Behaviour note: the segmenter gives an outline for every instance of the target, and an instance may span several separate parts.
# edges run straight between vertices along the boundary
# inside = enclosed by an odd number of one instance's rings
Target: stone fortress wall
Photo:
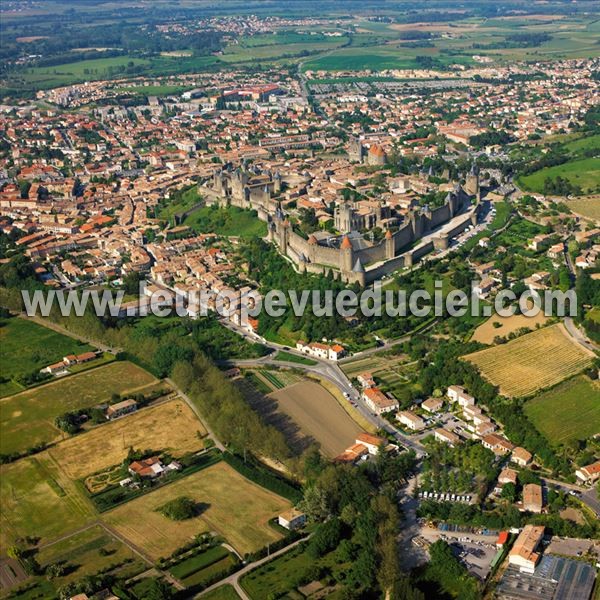
[[[362,243],[354,236],[346,235],[333,241],[331,245],[320,242],[312,235],[307,239],[294,231],[275,197],[280,194],[283,182],[294,186],[310,182],[310,174],[284,175],[274,173],[227,168],[214,173],[212,180],[199,186],[199,192],[205,199],[207,205],[217,204],[221,206],[229,205],[257,211],[258,218],[268,223],[268,239],[276,245],[281,253],[292,261],[300,272],[321,273],[330,273],[348,283],[357,283],[363,287],[398,269],[410,266],[429,252],[447,248],[450,239],[476,223],[479,209],[479,180],[477,174],[471,173],[467,176],[465,188],[457,185],[453,191],[449,192],[443,205],[434,209],[413,209],[396,232],[387,231],[384,239],[371,245]]]

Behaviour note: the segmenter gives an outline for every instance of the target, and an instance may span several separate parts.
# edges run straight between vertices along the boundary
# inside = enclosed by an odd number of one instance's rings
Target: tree
[[[337,547],[342,537],[343,531],[343,525],[339,518],[334,517],[318,526],[310,540],[307,551],[312,558],[316,559]]]
[[[325,490],[319,484],[314,484],[307,487],[304,493],[304,497],[300,505],[300,509],[305,512],[309,520],[317,522],[322,521],[330,515],[330,511]]]
[[[198,509],[197,505],[191,498],[184,496],[180,496],[167,503],[158,509],[159,512],[168,518],[175,521],[183,521],[192,518],[197,515]]]
[[[504,484],[502,488],[501,494],[501,498],[508,500],[510,503],[514,503],[517,496],[517,492],[516,487],[513,483],[509,482]]]

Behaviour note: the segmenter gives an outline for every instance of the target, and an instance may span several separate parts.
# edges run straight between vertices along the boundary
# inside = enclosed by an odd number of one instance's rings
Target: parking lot
[[[554,536],[551,540],[546,549],[546,553],[574,557],[580,557],[587,554],[590,550],[595,556],[600,557],[600,542],[595,542],[591,540],[571,538],[562,538]]]
[[[436,529],[428,528],[421,529],[421,537],[429,543],[432,543],[439,539],[446,541],[452,548],[455,554],[472,574],[483,580],[487,577],[491,569],[491,563],[497,551],[495,544],[496,536],[489,536],[459,532],[442,532]]]

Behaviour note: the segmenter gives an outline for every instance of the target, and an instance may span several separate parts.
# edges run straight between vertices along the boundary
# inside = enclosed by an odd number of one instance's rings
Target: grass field
[[[165,556],[192,539],[196,534],[215,530],[242,554],[256,550],[281,537],[268,524],[268,520],[290,506],[288,501],[250,482],[225,463],[221,462],[131,501],[111,511],[104,514],[104,520],[154,559]],[[206,506],[202,514],[192,519],[180,522],[171,521],[155,510],[167,502],[183,494]]]
[[[92,519],[95,513],[90,503],[78,491],[75,484],[64,475],[57,464],[45,452],[34,456],[0,467],[0,551],[6,552],[6,545],[20,537],[29,536],[37,537],[45,542],[76,529]]]
[[[78,82],[132,77],[127,73],[127,69],[132,62],[134,67],[141,67],[144,75],[148,76],[157,75],[172,75],[190,72],[200,72],[207,69],[220,62],[216,56],[170,56],[136,57],[126,56],[110,57],[70,62],[52,66],[35,67],[22,69],[13,75],[8,81],[7,89],[26,89],[30,90],[47,89],[59,86],[71,85]]]
[[[566,201],[567,204],[572,211],[584,217],[600,222],[600,195],[593,196],[590,196],[586,198],[580,198]]]
[[[42,442],[50,443],[64,436],[54,425],[54,417],[67,411],[89,407],[110,399],[112,395],[151,390],[159,385],[158,380],[147,372],[132,363],[124,361],[116,361],[111,364],[70,376],[0,400],[0,453],[6,454],[23,451]]]
[[[169,202],[165,199],[162,201],[166,204],[161,204],[160,210],[158,213],[158,218],[167,220],[171,218],[176,214],[185,212],[200,202],[200,197],[198,194],[196,186],[194,186],[182,192],[181,196],[177,202]]]
[[[106,469],[121,462],[125,459],[130,448],[141,450],[168,451],[178,457],[186,453],[202,449],[203,443],[200,438],[206,435],[206,431],[186,403],[181,400],[170,400],[116,420],[61,442],[48,451],[69,478],[76,479]]]
[[[289,416],[301,429],[304,433],[312,437],[321,444],[321,449],[328,456],[333,458],[354,442],[356,435],[363,430],[354,422],[330,393],[317,383],[313,382],[301,382],[271,394],[270,397],[277,401],[279,409]]]
[[[184,222],[184,224],[201,233],[214,233],[225,236],[256,237],[264,237],[267,232],[267,228],[266,224],[258,219],[254,212],[236,207],[221,208],[215,207],[203,207],[191,214]]]
[[[311,359],[303,356],[299,356],[285,351],[279,351],[275,357],[275,361],[291,362],[309,366],[313,366],[317,364],[317,361]]]
[[[504,344],[470,354],[463,357],[478,367],[483,375],[492,383],[499,386],[501,394],[511,397],[528,396],[538,391],[555,385],[567,378],[577,374],[590,365],[594,356],[592,352],[585,349],[572,340],[561,323],[530,333]]]
[[[203,595],[204,600],[239,600],[239,597],[234,588],[230,584],[226,584],[219,587],[210,592]]]
[[[82,343],[72,338],[63,335],[29,320],[14,317],[7,319],[0,319],[0,376],[4,379],[12,379],[24,375],[37,372],[44,367],[59,361],[68,354],[78,354],[94,349],[90,345]],[[23,388],[14,381],[12,385],[0,384],[0,397],[13,393]]]
[[[600,432],[600,382],[591,380],[585,376],[578,376],[562,383],[551,390],[537,396],[525,404],[524,409],[526,414],[541,433],[545,435],[551,444],[563,444],[575,440],[585,440]]]
[[[538,324],[543,325],[548,319],[541,311],[534,317],[527,317],[523,315],[513,315],[509,317],[503,317],[496,315],[491,317],[476,329],[471,339],[485,344],[493,344],[495,336],[506,337],[511,333],[521,328],[529,328],[533,330]],[[497,323],[501,325],[499,328],[493,325]]]
[[[584,193],[591,193],[597,191],[598,183],[600,180],[600,160],[596,158],[584,158],[570,161],[560,165],[541,169],[529,175],[519,177],[518,181],[521,186],[526,190],[540,193],[544,193],[544,183],[547,178],[554,179],[559,176],[573,184],[580,186]]]

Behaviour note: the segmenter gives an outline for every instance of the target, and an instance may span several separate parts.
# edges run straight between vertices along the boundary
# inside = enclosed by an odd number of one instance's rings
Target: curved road
[[[287,346],[272,342],[267,342],[258,335],[249,333],[225,319],[221,319],[221,323],[233,331],[253,341],[261,343],[271,350],[271,354],[256,359],[244,360],[223,361],[222,363],[239,366],[272,365],[285,366],[300,369],[328,380],[345,393],[354,404],[353,408],[359,412],[362,416],[376,428],[384,430],[391,434],[400,444],[415,451],[417,457],[422,457],[425,452],[424,447],[416,440],[406,435],[397,429],[388,421],[374,414],[366,405],[338,364],[334,362],[310,357],[310,359],[315,361],[317,365],[304,365],[300,363],[280,361],[274,361],[276,351],[281,350],[305,358],[305,355]]]

